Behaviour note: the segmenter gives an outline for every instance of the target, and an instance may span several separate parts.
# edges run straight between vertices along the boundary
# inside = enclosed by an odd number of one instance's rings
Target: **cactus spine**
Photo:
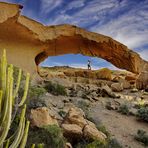
[[[7,148],[16,148],[18,147],[25,148],[26,143],[28,134],[29,126],[29,121],[26,122],[25,119],[26,105],[24,105],[27,95],[28,90],[29,82],[30,75],[27,73],[25,85],[24,94],[20,103],[16,104],[15,103],[15,98],[17,97],[20,85],[22,72],[20,68],[19,71],[16,85],[15,89],[14,89],[13,66],[14,65],[7,65],[6,52],[4,49],[3,54],[3,55],[0,62],[0,147],[6,146],[4,147]],[[12,119],[13,109],[17,106],[22,107],[23,105],[23,109],[22,109],[19,123],[18,127],[15,133],[9,139],[8,134],[12,121]]]

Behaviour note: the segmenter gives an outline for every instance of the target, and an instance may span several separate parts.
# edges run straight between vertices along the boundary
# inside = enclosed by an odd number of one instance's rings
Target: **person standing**
[[[87,63],[88,67],[88,70],[91,70],[91,62],[92,61],[88,60],[88,65]]]

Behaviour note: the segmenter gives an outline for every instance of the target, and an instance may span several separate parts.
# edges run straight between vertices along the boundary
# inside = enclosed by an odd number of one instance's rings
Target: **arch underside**
[[[46,49],[45,49],[36,56],[35,59],[36,65],[38,65],[48,57],[50,56],[54,56],[68,54],[80,54],[93,57],[98,57],[103,59],[111,63],[117,67],[122,69],[126,69],[127,70],[135,73],[139,73],[141,70],[143,63],[145,63],[145,61],[141,59],[139,55],[136,53],[130,50],[125,46],[121,44],[116,44],[113,42],[115,41],[110,38],[109,37],[108,41],[97,42],[94,40],[90,40],[80,35],[76,35],[78,34],[71,36],[62,36],[62,35],[55,39],[48,41],[48,45]]]

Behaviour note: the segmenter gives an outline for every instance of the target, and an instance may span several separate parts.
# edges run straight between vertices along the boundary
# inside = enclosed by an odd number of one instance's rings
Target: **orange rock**
[[[107,69],[108,68],[104,68],[102,69],[101,69],[97,71],[96,70],[96,75],[97,79],[101,79],[110,80],[112,79],[112,75],[111,70]]]
[[[41,108],[33,109],[31,111],[30,117],[31,121],[31,125],[34,126],[41,127],[49,125],[53,125],[54,124],[58,125],[58,124],[57,120],[49,115],[49,109],[45,107],[39,107]]]

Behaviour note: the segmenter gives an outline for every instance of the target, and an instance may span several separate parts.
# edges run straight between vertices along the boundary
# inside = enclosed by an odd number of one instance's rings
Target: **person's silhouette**
[[[88,60],[88,65],[87,63],[88,69],[89,70],[91,70],[91,62],[92,61]]]

